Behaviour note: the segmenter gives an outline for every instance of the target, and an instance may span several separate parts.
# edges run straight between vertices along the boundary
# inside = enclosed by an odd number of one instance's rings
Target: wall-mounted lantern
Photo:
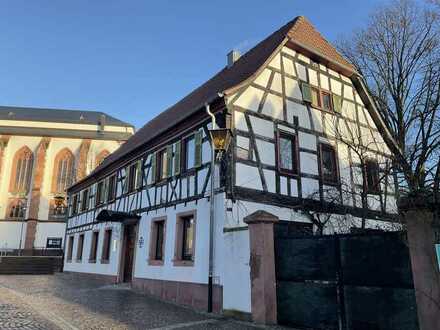
[[[225,152],[228,148],[230,144],[232,137],[232,133],[230,129],[226,128],[219,128],[217,129],[213,129],[209,130],[212,141],[214,148],[215,151]]]

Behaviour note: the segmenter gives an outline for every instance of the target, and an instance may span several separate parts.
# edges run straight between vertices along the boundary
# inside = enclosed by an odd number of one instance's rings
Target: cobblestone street
[[[122,285],[103,286],[97,280],[78,281],[76,277],[71,274],[62,273],[57,275],[31,276],[0,276],[0,329],[114,329],[255,329],[259,327],[250,324],[196,312],[182,307],[160,301],[150,297],[136,293],[127,287]]]

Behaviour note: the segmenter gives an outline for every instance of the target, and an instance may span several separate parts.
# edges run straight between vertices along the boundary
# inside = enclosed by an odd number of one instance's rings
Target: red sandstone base
[[[207,310],[208,302],[208,285],[195,283],[171,281],[139,278],[134,278],[132,282],[132,287],[147,294],[152,295],[164,300],[191,307],[198,310],[205,311]],[[213,290],[213,309],[214,313],[222,313],[222,286],[214,285]]]

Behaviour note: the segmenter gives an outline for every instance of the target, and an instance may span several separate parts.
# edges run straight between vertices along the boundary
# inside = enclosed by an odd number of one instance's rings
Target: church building
[[[133,126],[101,112],[0,106],[0,253],[12,253],[18,249],[32,250],[49,249],[59,249],[63,247],[66,224],[66,188],[85,177],[134,133]]]

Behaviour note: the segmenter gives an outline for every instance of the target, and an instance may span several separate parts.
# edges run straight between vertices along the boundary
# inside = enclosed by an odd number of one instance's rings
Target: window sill
[[[153,266],[163,266],[164,264],[164,260],[148,259],[148,265]]]
[[[111,262],[107,259],[101,259],[101,264],[108,264]]]
[[[90,260],[87,262],[92,263],[96,263],[96,260],[92,259],[88,259]]]
[[[299,176],[299,174],[298,173],[285,170],[279,168],[278,171],[280,175],[287,176],[295,178],[298,178]]]
[[[194,260],[173,260],[173,266],[180,267],[190,267],[194,266]]]

